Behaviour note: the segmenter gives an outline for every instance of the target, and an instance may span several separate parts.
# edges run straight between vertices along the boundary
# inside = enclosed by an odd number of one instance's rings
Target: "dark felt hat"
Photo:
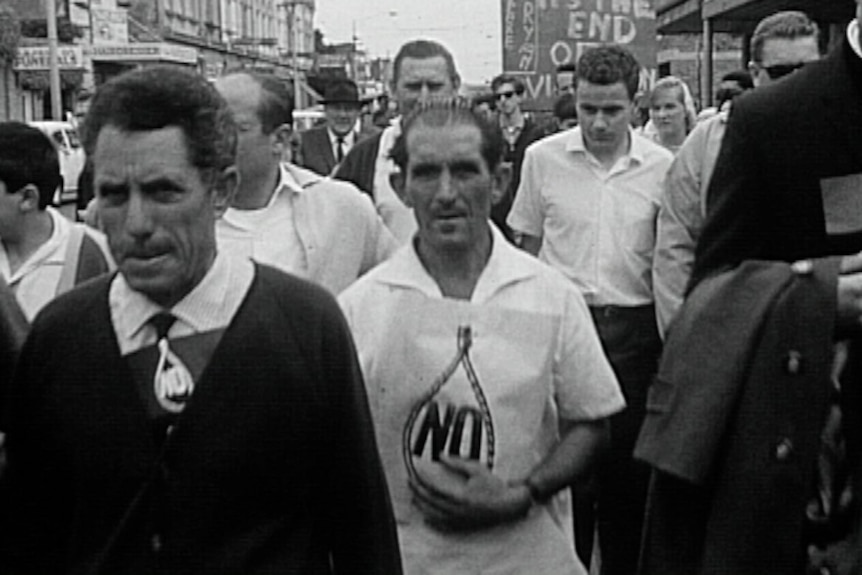
[[[324,94],[322,104],[339,103],[350,103],[360,105],[360,100],[358,90],[356,83],[348,79],[341,79],[327,85]]]

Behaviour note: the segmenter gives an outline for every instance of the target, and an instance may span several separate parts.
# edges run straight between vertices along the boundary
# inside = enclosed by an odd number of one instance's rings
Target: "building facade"
[[[711,103],[716,67],[716,34],[727,33],[741,38],[739,67],[744,67],[749,61],[748,43],[755,26],[762,18],[782,10],[800,10],[805,12],[819,24],[823,32],[822,36],[825,51],[843,34],[844,28],[853,17],[854,3],[848,0],[656,0],[657,33],[666,35],[695,34],[701,37],[700,47],[701,59],[699,82],[705,105]]]
[[[184,66],[198,70],[209,78],[215,78],[229,70],[248,69],[271,74],[299,87],[296,103],[303,108],[311,99],[305,76],[313,65],[315,0],[57,0],[57,14],[61,29],[75,30],[74,38],[61,38],[58,59],[62,83],[64,116],[84,112],[86,96],[100,83],[126,70],[159,63]],[[49,117],[48,48],[44,35],[34,38],[22,38],[16,63],[0,70],[0,119],[39,120]],[[41,23],[45,26],[44,2],[34,0],[7,0],[21,21]]]

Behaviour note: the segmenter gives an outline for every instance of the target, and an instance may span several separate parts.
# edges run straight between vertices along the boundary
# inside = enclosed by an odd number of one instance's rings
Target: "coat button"
[[[783,461],[787,459],[791,454],[793,450],[793,445],[792,441],[788,438],[782,438],[778,443],[775,450],[775,456],[778,461]]]
[[[797,375],[801,373],[802,369],[802,354],[796,350],[790,350],[787,354],[785,361],[785,370],[788,375]]]

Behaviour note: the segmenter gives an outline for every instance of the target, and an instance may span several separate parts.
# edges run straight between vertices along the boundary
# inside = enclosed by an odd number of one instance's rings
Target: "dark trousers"
[[[632,452],[645,415],[647,391],[656,372],[661,349],[661,342],[656,324],[654,305],[631,307],[602,306],[590,309],[605,352],[616,375],[627,403],[627,408],[610,419],[611,436],[610,447],[598,464],[596,472],[596,503],[595,507],[601,554],[601,575],[632,575],[636,572],[650,471],[648,466],[633,459]],[[588,513],[590,504],[583,499],[590,496],[575,488],[576,513]],[[578,519],[575,527],[585,536],[592,533],[591,528]],[[580,547],[579,555],[583,558],[586,550]],[[580,546],[588,543],[581,539]]]

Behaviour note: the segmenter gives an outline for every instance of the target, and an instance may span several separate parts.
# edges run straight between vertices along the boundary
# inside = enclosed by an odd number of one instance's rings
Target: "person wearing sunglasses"
[[[718,96],[720,112],[697,125],[680,148],[665,180],[665,192],[659,214],[653,270],[653,279],[659,327],[663,336],[681,306],[694,261],[695,246],[703,228],[707,202],[707,191],[725,134],[734,92],[737,96],[751,87],[763,87],[819,58],[819,31],[817,25],[804,13],[796,11],[782,11],[764,18],[756,27],[750,43],[752,59],[747,72],[742,70],[723,76]]]
[[[706,573],[858,573],[862,560],[862,520],[859,502],[862,493],[859,371],[862,361],[861,267],[854,264],[862,250],[862,116],[862,0],[855,0],[855,19],[836,37],[829,55],[817,62],[783,40],[784,61],[771,60],[768,46],[753,54],[762,83],[773,65],[806,63],[801,69],[735,100],[708,191],[706,221],[696,247],[693,274],[679,318],[670,328],[655,390],[635,454],[654,467],[640,574]],[[695,369],[691,387],[666,372],[674,365],[713,366],[714,383],[741,382],[742,388],[722,417],[715,417],[725,395]],[[735,333],[720,332],[702,323],[699,330],[686,330],[699,302],[708,302],[701,309],[714,327],[727,326],[734,311],[745,312]],[[699,461],[682,456],[684,441],[694,437],[674,426],[684,421],[694,422],[700,447],[692,445]],[[723,306],[710,307],[717,284],[745,288]],[[821,278],[829,281],[823,296],[804,303],[790,295],[793,285],[812,294]],[[769,332],[767,322],[785,304],[786,329]],[[758,302],[771,287],[778,287],[775,305],[764,313]],[[702,337],[701,344],[686,350],[672,343],[682,337]],[[759,281],[754,270],[767,270],[786,284]],[[758,329],[749,345],[741,344],[741,331]],[[691,400],[701,398],[708,418],[700,418]],[[733,362],[734,344],[745,356],[744,364]],[[801,352],[804,339],[816,336],[815,347]],[[819,318],[832,322],[822,332],[814,334]],[[710,454],[702,447],[711,444],[719,448]],[[705,419],[717,422],[711,434]],[[672,438],[661,430],[681,431]],[[812,316],[801,315],[806,305]]]
[[[804,13],[796,11],[787,11],[777,13],[762,20],[756,28],[751,41],[751,52],[752,58],[749,67],[755,86],[763,86],[787,76],[799,70],[809,63],[818,60],[820,56],[818,41],[819,37],[817,24],[810,20]]]
[[[522,80],[512,75],[500,74],[492,80],[491,86],[497,105],[499,124],[506,143],[503,161],[511,167],[511,179],[504,196],[492,208],[492,220],[503,232],[507,239],[512,240],[512,233],[505,221],[510,211],[520,181],[520,174],[526,148],[545,134],[544,129],[536,123],[530,115],[522,111],[521,106],[524,98],[525,86]]]

